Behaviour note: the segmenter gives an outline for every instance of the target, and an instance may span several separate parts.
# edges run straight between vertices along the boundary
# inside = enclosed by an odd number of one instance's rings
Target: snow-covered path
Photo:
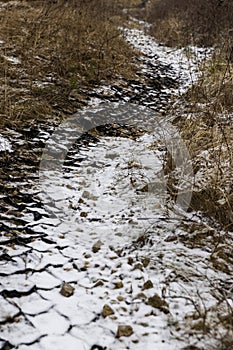
[[[1,259],[0,264],[0,348],[7,348],[38,350],[90,350],[97,343],[100,349],[115,350],[131,349],[136,350],[181,350],[193,345],[198,349],[207,349],[213,345],[224,331],[219,323],[220,317],[227,315],[232,307],[231,270],[217,268],[215,252],[212,243],[216,237],[226,243],[230,238],[201,222],[197,216],[175,211],[169,200],[164,173],[164,156],[167,144],[158,135],[157,125],[150,134],[143,123],[144,130],[127,132],[131,126],[113,127],[110,134],[106,131],[92,135],[87,135],[77,143],[75,137],[61,168],[52,167],[57,150],[63,148],[62,140],[70,141],[61,134],[61,142],[55,143],[49,132],[40,131],[31,141],[34,153],[36,146],[41,149],[40,140],[46,141],[50,151],[42,156],[52,168],[42,168],[40,180],[32,171],[29,190],[20,178],[13,175],[8,180],[10,185],[15,186],[10,198],[16,198],[17,208],[22,214],[17,220],[13,200],[7,200],[1,195],[7,209],[2,215],[2,232],[0,238]],[[141,60],[149,80],[162,75],[164,87],[159,86],[157,90],[150,86],[151,97],[148,101],[148,90],[144,91],[138,83],[131,82],[131,90],[121,96],[124,103],[132,102],[132,94],[146,96],[141,98],[142,105],[157,110],[159,100],[162,106],[169,100],[171,94],[176,94],[189,83],[190,61],[186,60],[180,50],[169,55],[168,49],[160,47],[140,30],[128,31],[128,39],[144,52]],[[95,110],[101,101],[101,94],[107,92],[110,105],[112,96],[116,99],[116,88],[102,87],[91,101],[96,118]],[[192,62],[192,80],[196,77],[196,65]],[[143,112],[135,106],[136,113],[139,121]],[[73,130],[65,128],[66,135],[73,137]],[[178,64],[177,57],[182,57],[184,64]],[[84,122],[91,123],[88,113]],[[119,111],[116,103],[115,108],[119,117]],[[166,76],[169,81],[168,86],[165,81]],[[30,165],[23,170],[29,171]],[[169,84],[174,86],[169,90]]]
[[[187,321],[191,325],[196,324],[190,315],[198,310],[201,315],[208,310],[207,317],[214,317],[211,308],[219,302],[218,285],[231,282],[227,273],[215,271],[211,263],[211,239],[217,232],[187,215],[182,218],[177,216],[166,207],[164,188],[158,187],[156,192],[139,191],[163,168],[158,152],[150,149],[150,143],[154,140],[147,134],[134,140],[120,137],[100,137],[99,142],[83,147],[76,160],[74,154],[69,157],[73,159],[72,165],[66,164],[67,169],[63,174],[46,180],[47,193],[50,197],[50,202],[44,198],[44,208],[28,207],[24,214],[25,226],[33,232],[22,232],[22,245],[7,245],[4,251],[9,258],[1,263],[1,340],[7,340],[17,349],[63,349],[65,345],[69,350],[82,349],[90,349],[94,343],[112,350],[122,349],[182,349],[188,344],[205,344],[205,340],[187,334]],[[186,235],[206,236],[206,249],[191,244]],[[220,310],[226,312],[230,298],[221,303]],[[34,221],[33,214],[37,214],[38,218]],[[6,319],[13,320],[5,323]]]

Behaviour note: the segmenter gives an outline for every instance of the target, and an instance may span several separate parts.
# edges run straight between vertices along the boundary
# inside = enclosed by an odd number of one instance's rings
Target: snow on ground
[[[67,216],[69,228],[72,223],[80,231],[80,235],[91,244],[94,240],[99,239],[108,244],[122,244],[131,242],[143,231],[143,220],[148,217],[153,218],[154,214],[153,209],[161,208],[164,199],[162,194],[166,194],[165,184],[159,180],[158,175],[162,170],[162,159],[158,158],[154,151],[149,149],[145,137],[136,141],[130,139],[117,137],[102,137],[99,142],[81,150],[78,154],[78,161],[67,167],[70,173],[61,174],[52,172],[47,174],[50,178],[42,184],[52,201],[56,203],[56,216],[61,211],[63,224]],[[144,187],[157,179],[157,193],[148,193],[146,197],[140,194]],[[75,155],[71,158],[75,159]]]
[[[11,145],[9,141],[5,138],[0,135],[0,152],[3,151],[12,151]]]
[[[212,49],[201,48],[194,46],[189,46],[185,48],[177,49],[164,46],[156,42],[154,38],[144,33],[144,29],[125,29],[124,32],[126,39],[133,47],[141,52],[145,55],[146,59],[142,65],[142,72],[147,72],[147,66],[149,61],[154,66],[156,61],[162,66],[171,68],[170,77],[179,81],[179,88],[173,90],[173,94],[181,94],[185,92],[187,88],[197,80],[200,73],[199,69],[199,64],[210,56]],[[166,77],[169,77],[169,73],[166,73]]]
[[[154,347],[158,349],[179,349],[192,342],[192,338],[178,341],[172,334],[169,323],[185,329],[185,316],[193,313],[197,304],[200,309],[213,307],[217,301],[210,291],[210,287],[219,281],[224,281],[225,275],[212,270],[209,262],[210,252],[186,247],[177,237],[188,235],[182,224],[182,219],[174,214],[166,205],[166,185],[159,176],[162,171],[162,152],[152,146],[154,138],[146,134],[134,140],[120,137],[100,137],[98,142],[83,146],[77,154],[73,151],[65,164],[63,173],[47,172],[43,186],[46,190],[47,211],[54,217],[54,227],[51,227],[51,219],[34,222],[34,230],[48,235],[59,244],[56,238],[58,232],[64,246],[63,255],[73,258],[78,267],[84,265],[87,272],[74,272],[72,267],[68,274],[64,271],[51,270],[54,275],[67,282],[73,282],[77,292],[73,295],[78,298],[80,308],[78,322],[75,309],[70,307],[67,311],[62,296],[55,304],[55,309],[66,315],[75,325],[70,334],[83,340],[83,350],[87,344],[99,343],[112,350],[119,349],[150,349]],[[118,324],[131,325],[134,334],[130,337],[115,338]],[[153,246],[146,244],[144,248],[130,249],[132,242],[149,235]],[[93,324],[94,312],[100,315],[105,304],[109,304],[115,313],[107,318],[99,317]],[[163,305],[154,308],[148,304],[155,294]],[[150,182],[157,183],[153,192],[141,191]],[[51,300],[55,292],[44,292],[41,297]],[[196,223],[186,214],[185,218],[191,224]],[[99,240],[100,245],[94,254],[93,248]],[[57,336],[53,337],[54,344],[58,344]],[[149,259],[148,268],[145,263],[145,258]],[[85,317],[90,312],[88,321]],[[194,336],[194,343],[199,344]],[[87,294],[83,290],[92,291]],[[93,336],[88,337],[89,331]],[[72,165],[68,162],[73,159]]]
[[[1,56],[9,62],[16,65],[21,63],[20,59],[16,57],[12,56]]]
[[[40,193],[43,203],[43,208],[28,204],[23,217],[27,223],[25,227],[34,231],[34,240],[28,240],[32,235],[25,231],[21,239],[26,241],[25,246],[7,246],[4,252],[10,259],[1,262],[1,272],[0,291],[5,298],[1,297],[0,328],[0,348],[7,340],[15,349],[26,350],[90,350],[94,343],[111,350],[152,350],[180,350],[192,344],[206,350],[211,344],[207,333],[195,332],[203,319],[208,322],[209,318],[216,318],[215,312],[210,311],[217,305],[226,311],[230,298],[226,295],[222,304],[217,286],[230,281],[227,273],[215,269],[211,263],[211,250],[208,243],[215,231],[189,214],[176,215],[167,203],[166,184],[161,179],[163,160],[163,151],[153,145],[153,138],[146,133],[134,139],[127,137],[98,137],[99,142],[91,142],[77,150],[71,148],[61,171],[48,171],[44,173],[43,184],[44,193]],[[132,30],[127,32],[135,45],[148,55],[164,64],[173,65],[173,72],[183,83],[188,82],[190,63],[187,59],[178,64],[181,51],[175,54],[160,46],[140,31]],[[206,234],[206,248],[184,243],[186,236],[197,231]],[[152,191],[146,188],[149,181],[156,184]],[[41,189],[35,180],[35,191]],[[198,319],[194,329],[193,320]],[[187,234],[189,225],[193,229]],[[55,148],[64,146],[53,144]],[[196,71],[192,62],[194,76]],[[4,322],[8,318],[12,322]]]
[[[175,215],[166,206],[164,186],[158,186],[153,193],[140,191],[150,181],[156,181],[162,168],[159,150],[150,148],[152,140],[149,134],[134,140],[122,137],[100,137],[99,142],[89,144],[76,153],[71,154],[68,160],[73,159],[73,164],[64,162],[63,173],[48,173],[44,185],[48,192],[44,196],[45,212],[51,216],[34,221],[30,214],[23,216],[33,230],[47,239],[37,239],[27,244],[28,250],[24,256],[14,256],[14,262],[1,266],[1,273],[8,275],[1,287],[23,291],[25,295],[4,301],[4,310],[15,316],[22,310],[17,322],[1,326],[0,338],[9,340],[17,349],[63,350],[65,344],[68,350],[89,350],[94,343],[112,350],[137,349],[178,350],[189,344],[206,344],[201,340],[185,335],[186,318],[198,309],[201,312],[212,307],[218,302],[211,291],[214,286],[226,279],[225,274],[216,272],[209,264],[210,252],[185,246],[179,239],[187,234],[180,217]],[[132,328],[126,336],[117,337],[118,327],[124,325]],[[16,273],[26,266],[27,272],[24,279]],[[193,224],[198,223],[186,215],[185,220]],[[140,244],[146,236],[151,243]],[[8,255],[15,254],[13,249],[7,251]],[[138,243],[131,243],[139,238]]]

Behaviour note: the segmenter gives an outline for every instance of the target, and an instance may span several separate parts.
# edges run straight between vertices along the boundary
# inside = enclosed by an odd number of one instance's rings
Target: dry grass
[[[113,80],[120,76],[129,77],[135,74],[131,64],[133,55],[132,49],[126,44],[117,28],[118,22],[117,0],[110,3],[106,0],[72,0],[68,1],[62,0],[56,1],[14,1],[0,2],[0,39],[1,43],[0,58],[0,69],[1,91],[0,107],[1,121],[10,123],[29,120],[38,117],[42,118],[52,114],[60,114],[61,109],[70,113],[74,112],[78,107],[82,88],[95,85],[102,81],[108,81]]]
[[[156,35],[156,39],[160,42],[162,42],[168,46],[175,46],[179,43],[184,43],[183,30],[183,24],[181,20],[179,19],[174,15],[169,18],[168,19],[159,21],[156,25],[155,23],[153,27],[150,32],[154,35]]]
[[[195,188],[191,204],[192,209],[204,211],[207,216],[216,218],[223,228],[233,230],[233,118],[233,38],[232,34],[233,18],[233,2],[229,0],[209,0],[203,1],[181,0],[151,0],[147,7],[147,18],[152,24],[151,32],[159,41],[171,46],[201,45],[205,46],[214,45],[215,51],[211,60],[203,64],[201,78],[189,90],[183,97],[179,106],[180,110],[176,108],[173,112],[178,116],[176,122],[183,137],[186,141],[192,157],[196,180]]]
[[[233,68],[229,61],[223,60],[221,53],[216,53],[212,60],[207,65],[203,72],[202,78],[183,96],[185,107],[177,121],[182,137],[185,139],[190,151],[193,161],[193,166],[196,178],[196,182],[191,205],[192,209],[204,211],[209,217],[213,217],[218,220],[222,227],[227,230],[233,230],[233,121],[233,98],[232,93],[233,85],[232,76]]]
[[[183,0],[151,0],[147,8],[147,18],[152,24],[151,33],[160,38],[164,43],[168,43],[172,40],[173,45],[186,45],[190,43],[198,45],[209,46],[216,44],[218,42],[224,41],[226,37],[232,37],[232,32],[230,35],[229,30],[232,30],[233,20],[232,14],[233,12],[233,4],[232,0],[207,0],[203,1]],[[176,28],[176,24],[174,28],[174,23],[179,22],[179,30],[181,35],[176,39],[176,35],[172,36],[172,30]],[[231,45],[233,45],[232,38],[231,39]]]

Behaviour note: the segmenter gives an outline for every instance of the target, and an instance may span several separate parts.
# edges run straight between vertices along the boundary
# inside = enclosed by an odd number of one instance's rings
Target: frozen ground
[[[192,215],[176,210],[169,198],[163,172],[165,141],[155,142],[156,130],[150,135],[146,130],[130,137],[123,128],[119,136],[96,135],[96,138],[78,147],[68,147],[67,157],[59,168],[60,159],[56,159],[57,149],[63,149],[66,155],[66,143],[63,136],[68,135],[75,138],[71,129],[66,129],[60,140],[51,138],[47,144],[50,150],[44,157],[51,166],[43,170],[39,182],[32,179],[32,193],[37,192],[38,203],[29,201],[23,211],[23,222],[20,233],[14,241],[9,233],[1,234],[0,289],[1,306],[0,315],[0,349],[13,348],[23,350],[90,350],[94,344],[99,344],[99,349],[116,350],[152,350],[180,350],[194,344],[197,349],[207,350],[216,345],[219,338],[225,335],[225,330],[220,321],[222,317],[227,317],[232,309],[232,271],[216,267],[212,242],[213,237],[218,237],[220,243],[225,235],[201,222],[196,213]],[[159,60],[163,64],[172,66],[170,71],[180,83],[183,88],[189,80],[189,63],[181,51],[170,53],[169,49],[160,47],[141,31],[128,31],[128,38],[143,51],[142,61]],[[42,132],[34,138],[33,143],[48,139],[49,134]],[[16,226],[12,215],[12,222],[3,222],[3,230],[10,227],[13,232]],[[192,62],[192,80],[196,75],[196,66]],[[9,211],[2,216],[11,215],[9,202]],[[182,56],[185,63],[179,64]],[[142,113],[138,108],[138,119]],[[26,189],[26,195],[31,193]],[[43,200],[42,206],[39,199]]]

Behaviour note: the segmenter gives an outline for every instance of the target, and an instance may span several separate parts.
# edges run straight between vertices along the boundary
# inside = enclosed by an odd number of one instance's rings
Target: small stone
[[[80,217],[87,217],[88,213],[87,215],[87,212],[81,212],[80,215]]]
[[[87,271],[87,267],[85,266],[84,266],[80,268],[80,271],[84,272],[82,271]]]
[[[109,318],[114,321],[115,321],[119,318],[118,317],[114,315],[110,315]]]
[[[100,280],[96,282],[93,287],[94,288],[101,286],[105,285],[103,284],[105,283],[101,280]]]
[[[119,325],[117,330],[116,337],[117,338],[119,338],[123,336],[128,337],[132,335],[133,334],[133,330],[131,326],[127,325]]]
[[[168,305],[166,301],[161,298],[158,294],[153,294],[155,295],[149,298],[148,299],[147,304],[153,307],[162,311],[167,314],[168,313],[169,313]]]
[[[91,348],[91,350],[106,350],[106,347],[103,347],[95,344],[95,346],[94,344]]]
[[[68,283],[64,282],[60,291],[60,294],[66,297],[69,297],[73,295],[74,293],[75,288]]]
[[[150,289],[154,287],[152,281],[151,280],[147,280],[144,284],[142,288],[142,290],[145,290]]]
[[[144,327],[149,327],[149,324],[145,322],[141,322],[140,325]]]
[[[92,249],[93,253],[97,253],[101,248],[101,247],[103,244],[104,243],[100,240],[98,240],[92,247]]]
[[[119,309],[121,310],[125,313],[129,312],[127,311],[129,310],[125,307],[123,306]]]
[[[118,295],[120,296],[117,296],[117,300],[121,302],[125,300],[125,299],[122,295]]]
[[[143,293],[138,293],[135,297],[134,299],[146,300],[147,298],[147,296]]]
[[[65,186],[69,189],[73,190],[74,188],[72,185],[68,184]]]
[[[69,204],[69,209],[77,210],[77,206],[72,203]]]
[[[117,281],[119,282],[114,282],[115,288],[116,289],[124,288],[122,287],[124,286],[122,281]]]
[[[144,269],[145,268],[149,265],[150,261],[150,258],[143,258],[141,261],[143,265]]]
[[[80,270],[76,263],[73,263],[72,266],[74,269],[80,271]]]
[[[115,250],[115,252],[120,258],[122,255],[123,250],[121,249],[117,249],[119,250]]]
[[[129,257],[128,260],[128,264],[131,265],[133,264],[134,260],[132,257]]]
[[[82,195],[83,199],[84,198],[90,199],[90,195],[91,197],[90,192],[86,191],[84,191]]]
[[[89,261],[85,261],[83,267],[88,268],[90,264],[90,262]]]
[[[117,258],[117,256],[110,256],[109,259],[112,260],[116,260]]]
[[[102,310],[102,313],[101,313],[104,318],[106,317],[114,314],[114,311],[113,310],[109,305],[105,304]]]
[[[138,269],[142,271],[143,269],[143,265],[140,263],[136,263],[133,268],[133,270],[137,270]]]
[[[92,195],[90,192],[86,191],[84,191],[82,195],[82,199],[83,198],[90,200],[97,200],[97,197]]]

